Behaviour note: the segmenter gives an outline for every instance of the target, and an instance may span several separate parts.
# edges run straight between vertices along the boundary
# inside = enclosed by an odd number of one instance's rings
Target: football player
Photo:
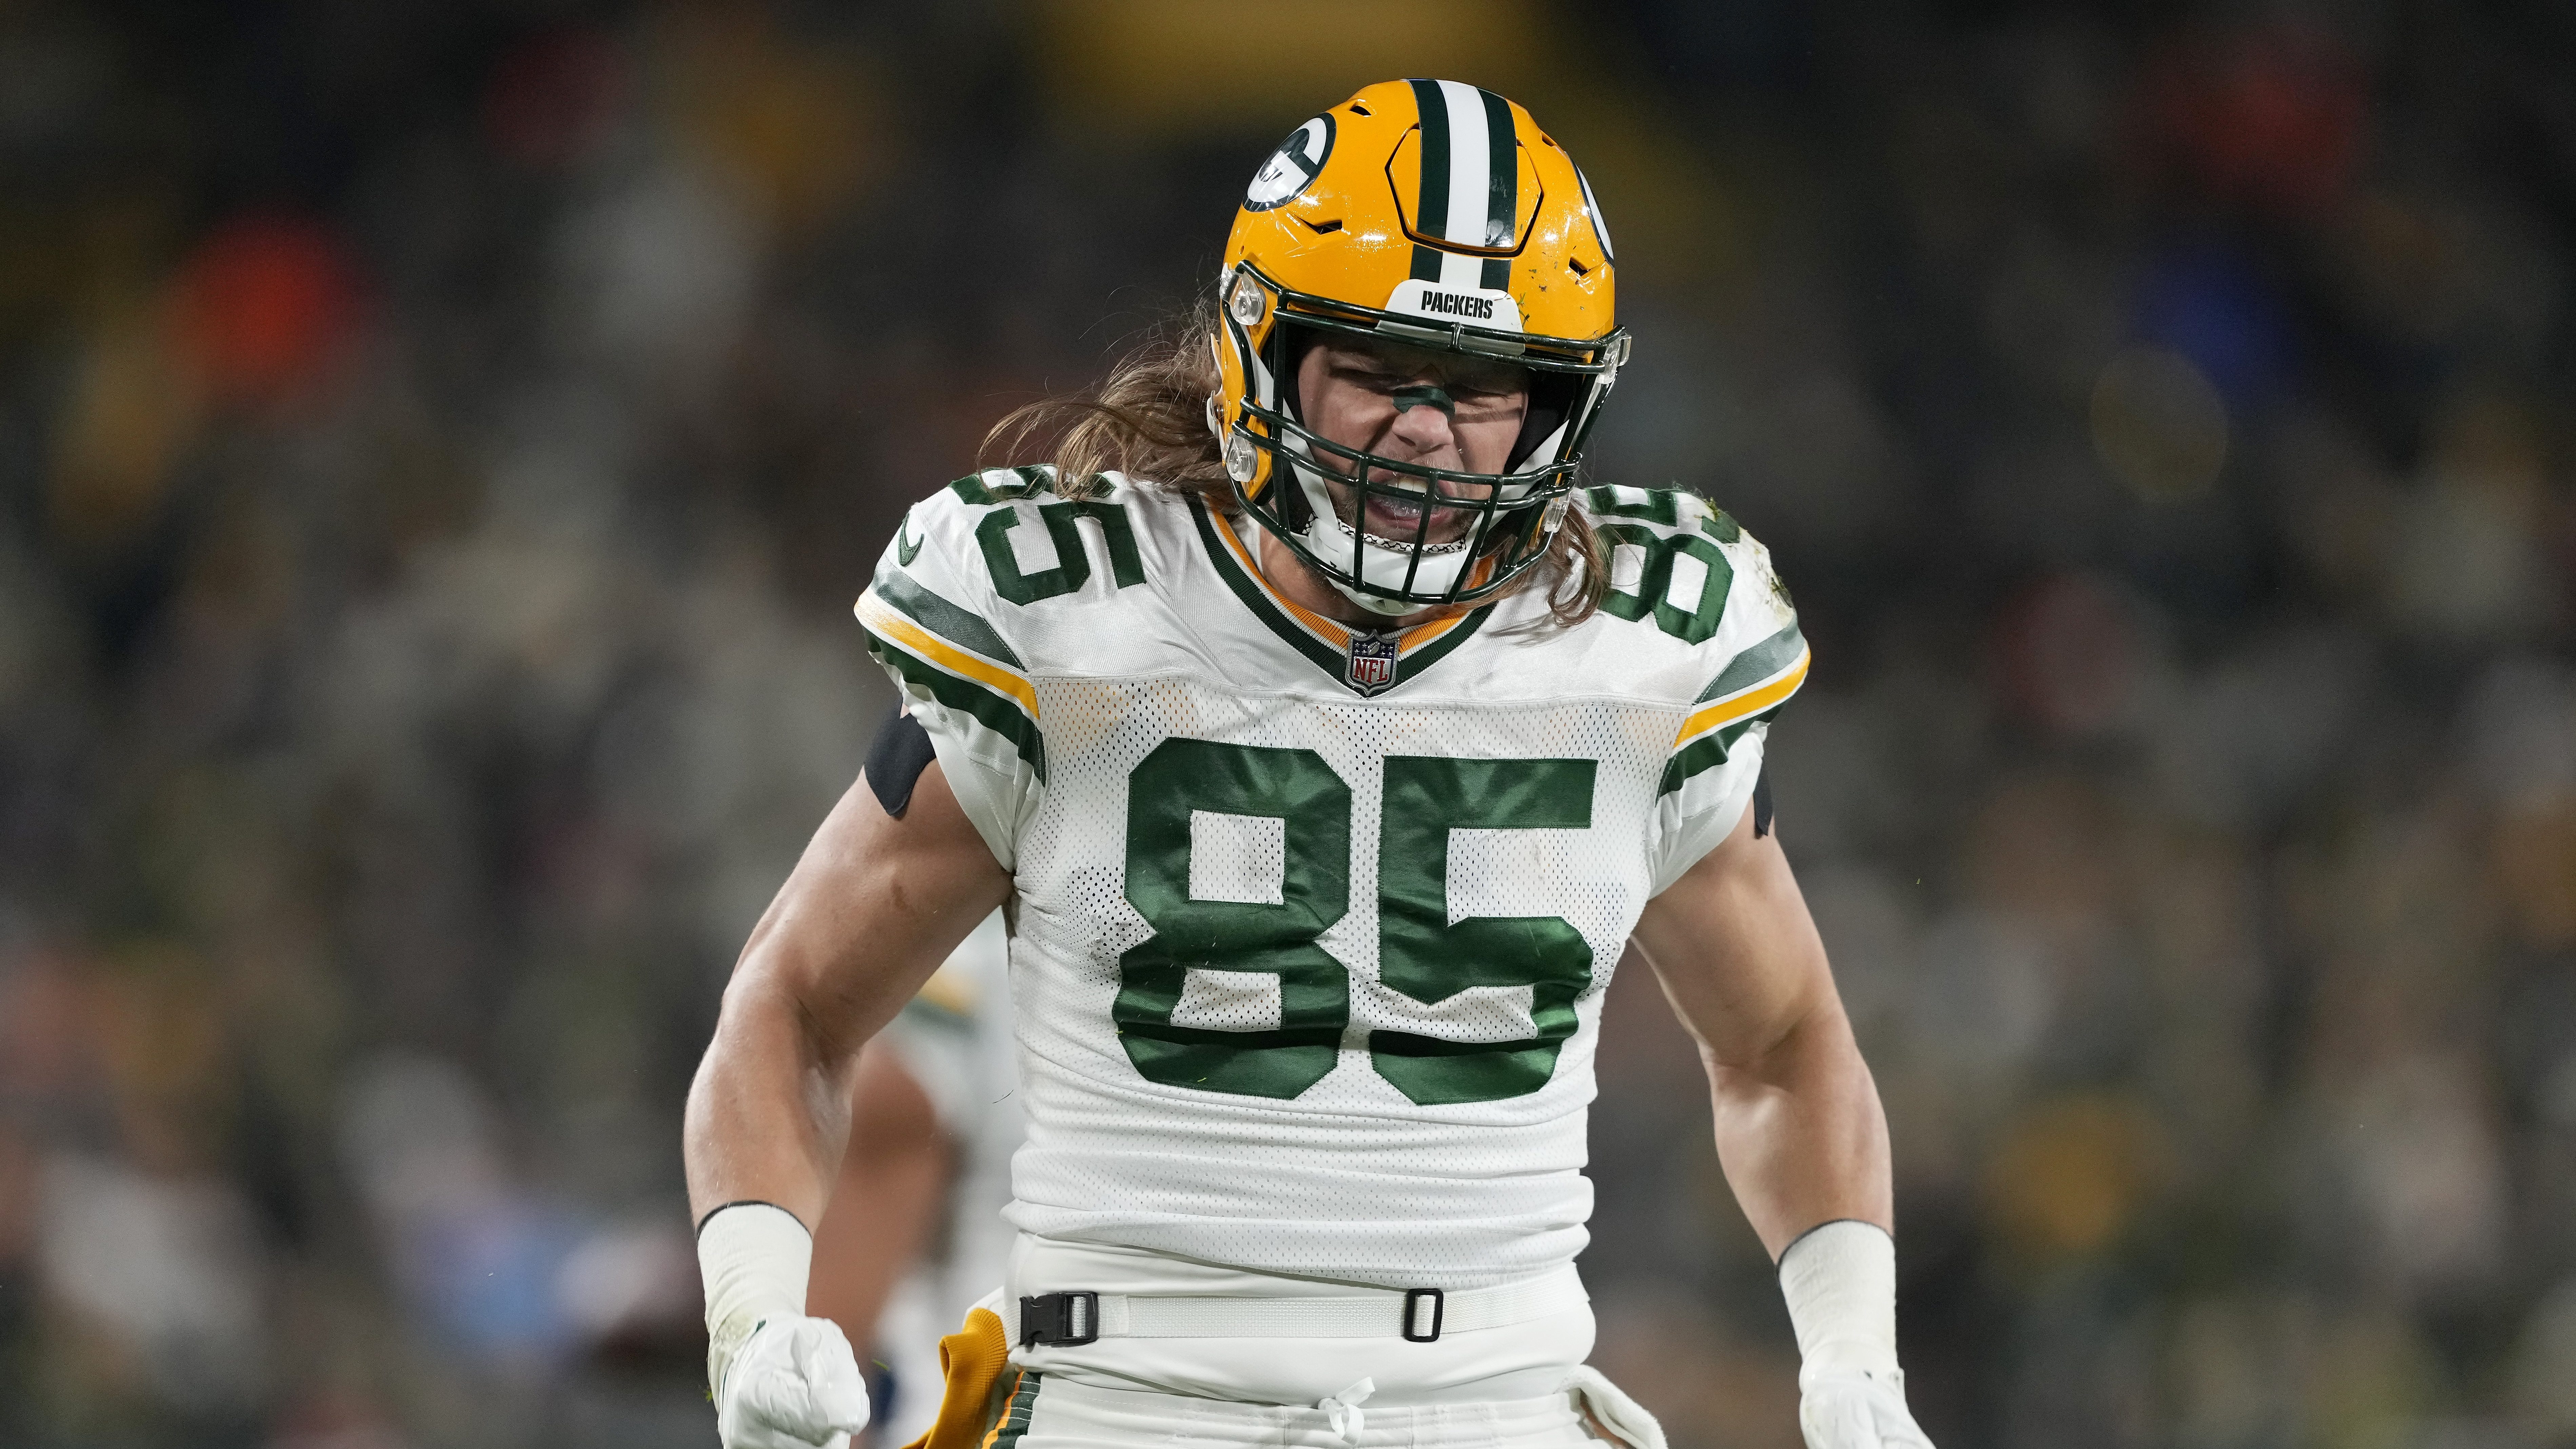
[[[1612,237],[1573,158],[1517,104],[1470,85],[1421,79],[1373,85],[1297,128],[1255,175],[1234,222],[1210,315],[1073,406],[1053,464],[973,474],[912,507],[857,608],[871,648],[911,699],[913,778],[853,785],[746,945],[690,1101],[686,1132],[722,1437],[734,1449],[833,1444],[868,1412],[847,1343],[804,1310],[810,1239],[840,1152],[849,1062],[963,934],[997,904],[1005,909],[1028,1138],[1014,1160],[1007,1281],[942,1344],[949,1384],[928,1449],[1053,1449],[1185,1436],[1203,1444],[1661,1446],[1659,1426],[1585,1363],[1594,1326],[1573,1261],[1586,1239],[1585,1122],[1604,986],[1631,935],[1707,1060],[1720,1161],[1779,1272],[1803,1357],[1801,1421],[1815,1449],[1925,1444],[1905,1405],[1895,1346],[1893,1216],[1884,1118],[1799,891],[1754,801],[1768,721],[1806,676],[1809,652],[1763,548],[1689,494],[1578,485],[1577,466],[1630,345],[1614,321]]]

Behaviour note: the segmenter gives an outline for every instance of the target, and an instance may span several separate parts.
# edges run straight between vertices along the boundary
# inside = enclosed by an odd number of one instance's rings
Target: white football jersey
[[[1307,612],[1267,585],[1255,565],[1254,530],[1182,493],[1120,478],[1099,498],[1058,499],[1043,469],[975,474],[911,508],[857,609],[872,649],[911,697],[961,805],[1017,883],[1007,917],[1028,1139],[1013,1161],[1013,1225],[1049,1238],[1140,1248],[1269,1273],[1456,1290],[1525,1277],[1571,1260],[1586,1242],[1585,1120],[1602,994],[1642,906],[1726,836],[1751,796],[1767,719],[1804,679],[1809,654],[1763,548],[1694,495],[1601,487],[1582,495],[1612,558],[1612,592],[1600,612],[1571,630],[1552,623],[1538,589],[1410,629],[1368,633]]]

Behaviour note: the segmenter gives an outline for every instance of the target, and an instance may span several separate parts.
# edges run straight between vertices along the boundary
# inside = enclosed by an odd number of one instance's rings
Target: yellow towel
[[[995,1420],[995,1391],[1007,1365],[1008,1347],[1002,1320],[987,1308],[972,1309],[960,1331],[942,1338],[939,1346],[944,1382],[942,1402],[932,1429],[904,1449],[978,1449]]]

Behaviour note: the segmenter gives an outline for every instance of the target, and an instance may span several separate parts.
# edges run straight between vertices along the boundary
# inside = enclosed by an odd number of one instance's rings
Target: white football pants
[[[1149,1444],[1168,1449],[1607,1449],[1607,1443],[1589,1431],[1570,1391],[1533,1399],[1436,1403],[1372,1409],[1366,1402],[1333,1408],[1272,1406],[1104,1387],[1029,1374],[1023,1375],[997,1433],[987,1441],[994,1449],[1130,1449]]]

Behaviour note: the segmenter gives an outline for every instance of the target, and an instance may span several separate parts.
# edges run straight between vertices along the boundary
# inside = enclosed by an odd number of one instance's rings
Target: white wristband
[[[1877,1225],[1857,1220],[1836,1220],[1810,1230],[1790,1245],[1779,1262],[1780,1281],[1802,1358],[1801,1384],[1828,1373],[1858,1373],[1902,1390],[1896,1355],[1895,1308],[1895,1255],[1892,1237]]]
[[[811,1234],[793,1214],[766,1202],[743,1202],[716,1209],[701,1225],[697,1241],[709,1335],[708,1369],[710,1393],[721,1395],[726,1371],[739,1347],[764,1320],[804,1315],[813,1244]]]

